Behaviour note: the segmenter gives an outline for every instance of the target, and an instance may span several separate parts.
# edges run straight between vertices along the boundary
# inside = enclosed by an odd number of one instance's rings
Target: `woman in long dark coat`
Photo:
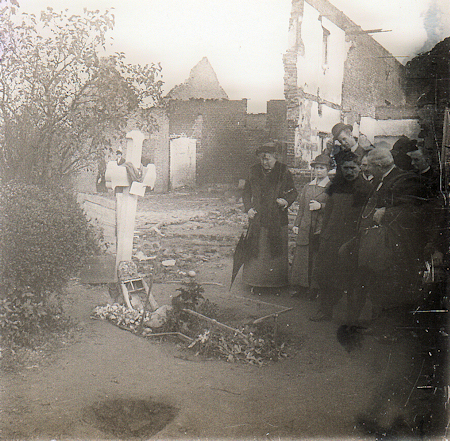
[[[288,207],[297,199],[297,191],[294,185],[293,178],[286,165],[276,161],[276,149],[274,143],[268,143],[258,149],[259,163],[252,166],[244,187],[243,194],[244,207],[249,216],[249,231],[250,257],[243,267],[243,282],[253,287],[280,287],[288,285]]]

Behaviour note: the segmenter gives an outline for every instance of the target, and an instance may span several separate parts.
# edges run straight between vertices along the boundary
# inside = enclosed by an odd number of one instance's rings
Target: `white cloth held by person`
[[[309,210],[311,211],[315,211],[320,209],[321,207],[321,203],[317,202],[319,201],[311,200],[309,204]]]

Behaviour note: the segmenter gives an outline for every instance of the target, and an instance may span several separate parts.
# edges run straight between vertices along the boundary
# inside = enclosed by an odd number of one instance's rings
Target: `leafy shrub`
[[[3,295],[19,290],[26,290],[33,293],[39,297],[59,289],[70,279],[83,264],[84,258],[98,250],[94,229],[89,223],[72,194],[60,189],[53,192],[32,185],[9,183],[0,190],[0,203],[2,210],[0,222],[2,250],[1,259],[1,288]]]
[[[61,308],[56,304],[49,305],[38,299],[33,293],[16,291],[14,295],[0,300],[0,328],[2,331],[2,341],[7,348],[22,347],[34,348],[46,341],[49,332],[53,333],[64,330],[69,325],[69,321],[63,317]]]
[[[274,340],[268,339],[258,338],[249,333],[247,340],[243,340],[240,336],[233,336],[228,333],[224,333],[217,330],[207,330],[196,338],[189,346],[189,348],[194,348],[198,354],[208,357],[214,356],[230,362],[240,361],[261,366],[270,361],[276,361],[287,357],[285,343],[278,345]]]
[[[172,298],[172,305],[173,309],[168,313],[166,322],[160,330],[162,332],[180,332],[189,336],[195,336],[205,328],[205,320],[195,317],[182,310],[187,309],[195,311],[210,318],[217,319],[218,310],[218,306],[202,295],[204,288],[193,279],[182,281],[182,286],[176,290],[180,293]]]
[[[205,299],[202,294],[205,289],[194,280],[187,281],[183,281],[182,286],[176,290],[181,292],[172,299],[172,306],[176,309],[181,309],[185,308],[193,310],[196,310],[197,306],[201,300]]]
[[[0,316],[2,323],[2,341],[20,346],[33,346],[42,335],[55,328],[60,317],[60,311],[48,301],[50,294],[61,289],[83,264],[85,258],[99,249],[95,238],[97,233],[87,220],[72,194],[59,188],[55,192],[36,186],[11,182],[3,186],[0,191],[0,232],[1,244],[0,267]]]

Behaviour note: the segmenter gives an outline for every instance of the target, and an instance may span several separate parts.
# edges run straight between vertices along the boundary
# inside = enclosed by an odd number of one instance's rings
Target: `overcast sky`
[[[128,62],[141,64],[162,62],[166,93],[175,85],[183,82],[188,77],[191,68],[206,56],[214,69],[222,86],[231,99],[249,98],[248,112],[266,112],[266,101],[273,99],[283,99],[283,71],[282,56],[287,47],[287,32],[292,0],[18,0],[23,11],[35,13],[50,6],[59,11],[65,9],[78,13],[83,6],[93,10],[114,8],[116,22],[115,29],[109,34],[113,39],[113,45],[109,50],[125,52]],[[374,34],[376,39],[403,63],[423,49],[429,37],[431,45],[450,35],[450,0],[330,0],[333,4],[364,29],[376,29],[381,28],[390,32]]]

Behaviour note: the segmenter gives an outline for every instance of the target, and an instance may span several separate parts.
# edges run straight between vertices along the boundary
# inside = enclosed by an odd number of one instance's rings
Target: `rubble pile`
[[[272,327],[263,325],[256,327],[252,330],[247,326],[240,327],[236,333],[223,331],[215,320],[209,319],[217,324],[200,320],[187,314],[176,314],[170,306],[164,305],[154,312],[145,312],[142,332],[137,332],[142,320],[143,310],[129,309],[122,305],[116,303],[95,307],[91,315],[92,319],[106,320],[122,329],[147,337],[153,335],[162,335],[180,334],[187,345],[187,349],[194,350],[196,356],[219,358],[228,362],[241,362],[259,366],[288,357],[288,347],[286,343],[276,341]],[[215,309],[210,306],[210,310]]]
[[[239,335],[232,335],[209,329],[200,334],[188,347],[196,350],[196,354],[206,356],[215,356],[230,362],[242,362],[254,365],[262,366],[268,362],[276,361],[288,357],[287,346],[285,342],[278,344],[270,333],[259,336],[252,332],[246,332],[243,327],[242,332],[245,333],[245,338]]]
[[[190,270],[198,271],[205,262],[209,264],[213,262],[219,267],[223,266],[223,258],[231,258],[237,240],[236,227],[245,226],[246,215],[238,208],[234,206],[216,207],[198,212],[189,217],[181,216],[180,218],[174,217],[168,220],[150,223],[142,218],[139,222],[134,239],[133,255],[136,260],[140,271],[144,273],[152,272],[157,282],[178,280]]]

